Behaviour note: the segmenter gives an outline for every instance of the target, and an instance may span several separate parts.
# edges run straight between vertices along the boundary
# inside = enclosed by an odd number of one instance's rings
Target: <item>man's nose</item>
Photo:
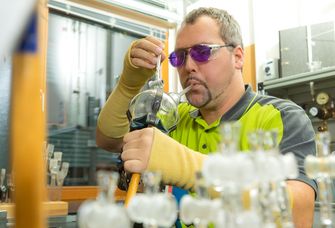
[[[185,69],[190,72],[193,71],[195,71],[197,66],[197,64],[190,55],[189,52],[186,56],[185,62],[184,65]]]

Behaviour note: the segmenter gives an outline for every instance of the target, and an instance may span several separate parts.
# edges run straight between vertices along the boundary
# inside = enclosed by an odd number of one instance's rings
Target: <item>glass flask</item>
[[[152,89],[146,90],[140,93],[134,97],[130,103],[128,113],[128,117],[131,123],[131,128],[136,129],[140,129],[149,126],[155,126],[164,132],[168,132],[173,129],[176,125],[178,121],[178,105],[172,97],[167,94],[162,91],[164,90],[157,88],[159,89]]]
[[[221,202],[219,199],[215,199],[211,200],[209,197],[207,189],[207,183],[203,177],[201,172],[197,172],[196,177],[195,186],[196,196],[187,195],[182,198],[180,204],[180,217],[182,221],[186,224],[191,224],[193,223],[195,227],[199,228],[208,226],[208,224],[217,222],[219,220],[221,209]]]
[[[305,170],[308,176],[316,180],[318,185],[318,195],[320,206],[320,222],[323,227],[334,227],[332,216],[332,207],[331,202],[333,202],[332,180],[335,176],[335,156],[332,154],[330,154],[330,146],[331,138],[329,132],[321,132],[316,135],[317,156],[309,155],[305,158]]]
[[[96,200],[92,200],[86,201],[81,205],[78,211],[78,222],[79,228],[107,228],[111,227],[118,228],[131,228],[131,223],[127,215],[125,208],[121,205],[117,205],[114,201],[114,194],[119,176],[118,173],[112,172],[102,171],[98,171],[97,176],[97,181],[100,188],[99,194]]]
[[[144,193],[140,193],[135,195],[128,205],[127,209],[129,216],[131,220],[137,223],[142,223],[146,227],[171,227],[175,222],[177,218],[177,204],[175,199],[172,194],[159,192],[159,187],[161,179],[161,173],[151,172],[145,172],[143,175],[143,181],[145,188]]]

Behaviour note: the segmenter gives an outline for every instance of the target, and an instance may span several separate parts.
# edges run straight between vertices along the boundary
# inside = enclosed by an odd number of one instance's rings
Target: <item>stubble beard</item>
[[[189,86],[188,81],[193,80],[197,81],[197,85],[203,86],[204,90],[201,101],[194,101],[192,98],[192,91],[188,92],[186,95],[186,97],[189,103],[193,106],[200,109],[204,107],[210,103],[212,99],[212,94],[209,89],[206,83],[203,81],[197,78],[193,77],[189,77],[186,82],[186,83],[185,87]]]
[[[191,78],[190,76],[190,79],[195,80],[199,83],[196,83],[201,86],[203,86],[204,90],[202,93],[202,100],[200,101],[193,101],[195,100],[191,99],[192,93],[192,89],[188,94],[187,92],[186,97],[189,103],[190,104],[195,107],[199,109],[206,107],[210,102],[214,101],[223,95],[226,89],[227,88],[223,88],[217,95],[213,96],[212,92],[211,92],[206,83],[196,78]],[[186,80],[186,85],[188,85],[187,82]],[[208,108],[210,108],[209,106]]]
[[[206,87],[205,86],[205,90],[202,97],[203,99],[200,101],[195,101],[190,97],[193,95],[189,94],[186,97],[189,103],[193,106],[200,109],[201,108],[205,107],[205,106],[209,104],[212,99],[212,95],[208,88]]]

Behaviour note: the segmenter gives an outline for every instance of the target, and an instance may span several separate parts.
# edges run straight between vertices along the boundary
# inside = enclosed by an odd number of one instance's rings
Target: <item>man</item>
[[[152,37],[148,37],[134,42],[126,55],[123,72],[119,82],[100,114],[98,121],[97,136],[97,143],[100,147],[114,151],[123,151],[121,156],[126,170],[135,173],[140,173],[145,170],[156,171],[161,171],[165,183],[188,189],[194,186],[194,173],[201,169],[202,164],[208,153],[215,151],[219,142],[218,125],[227,121],[241,121],[241,149],[245,150],[249,148],[246,137],[248,132],[260,129],[266,130],[277,129],[279,133],[279,147],[282,153],[293,152],[299,161],[300,169],[300,176],[295,180],[288,180],[287,184],[293,199],[293,216],[296,227],[311,227],[313,221],[314,201],[316,193],[316,187],[315,182],[307,178],[302,168],[304,156],[315,153],[314,133],[310,121],[302,109],[290,102],[267,96],[262,96],[252,92],[250,86],[245,86],[242,77],[242,72],[244,57],[242,40],[238,23],[226,11],[213,8],[198,8],[187,15],[177,34],[175,51],[169,55],[170,64],[177,68],[182,86],[186,87],[192,85],[191,90],[186,94],[189,104],[184,103],[179,105],[180,120],[174,130],[167,136],[155,128],[149,128],[128,132],[129,124],[126,117],[129,102],[152,75],[156,66],[157,56],[162,55],[162,60],[166,59],[163,53],[164,46],[162,42]]]

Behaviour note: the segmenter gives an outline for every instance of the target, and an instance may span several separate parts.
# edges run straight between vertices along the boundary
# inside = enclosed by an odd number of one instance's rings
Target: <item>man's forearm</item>
[[[129,54],[131,49],[129,49],[125,57],[124,62],[124,66],[122,74],[118,83],[114,90],[106,102],[99,115],[97,123],[96,142],[98,146],[107,150],[114,151],[120,151],[122,146],[122,139],[125,134],[129,131],[129,122],[126,115],[128,108],[129,103],[134,96],[139,92],[141,88],[145,83],[148,78],[154,73],[150,70],[139,68],[131,64]]]
[[[105,135],[100,131],[98,127],[97,126],[96,133],[96,144],[101,148],[108,151],[117,152],[121,152],[121,151],[123,144],[123,138],[112,138]]]
[[[313,226],[314,207],[315,197],[315,193],[312,187],[301,181],[289,180],[287,183],[288,189],[291,195],[293,202],[292,214],[293,216],[293,221],[296,228],[308,228]]]

